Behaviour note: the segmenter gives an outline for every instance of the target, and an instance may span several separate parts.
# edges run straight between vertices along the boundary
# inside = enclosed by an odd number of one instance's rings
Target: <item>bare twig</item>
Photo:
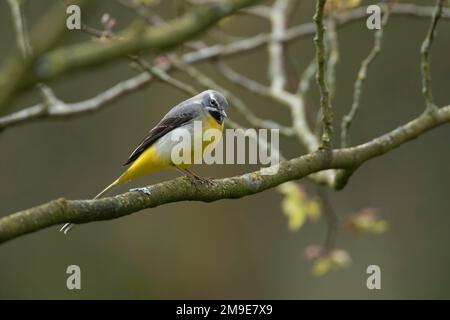
[[[237,72],[234,70],[227,64],[223,61],[219,61],[217,65],[219,70],[229,81],[244,88],[249,91],[256,94],[264,97],[273,98],[273,94],[270,89],[270,88]]]
[[[49,118],[55,119],[68,118],[89,114],[102,108],[107,106],[112,102],[123,96],[136,91],[150,83],[152,76],[146,72],[132,78],[120,82],[112,87],[89,99],[75,103],[65,103],[58,99],[58,104],[47,105],[44,103],[40,103],[34,106],[29,107],[4,117],[0,118],[0,131],[9,127],[34,121],[38,119]]]
[[[306,94],[307,90],[308,92],[310,88],[311,81],[316,73],[317,67],[315,60],[313,60],[304,71],[300,79],[297,90],[297,94],[302,96]]]
[[[16,35],[17,43],[20,50],[24,58],[26,58],[31,54],[32,50],[29,38],[26,24],[26,20],[24,16],[23,9],[23,4],[24,4],[23,0],[7,0],[10,7],[12,16],[13,18]]]
[[[293,94],[284,90],[278,91],[273,91],[268,87],[261,84],[238,73],[223,63],[218,67],[222,72],[230,81],[243,87],[254,93],[267,97],[290,108],[293,123],[292,128],[299,141],[303,144],[308,151],[312,152],[316,150],[318,146],[318,141],[316,137],[311,131],[308,125],[306,118],[304,102],[304,93],[308,90],[310,77],[311,78],[314,74],[315,67],[309,66],[302,77],[300,86],[302,91],[297,94]],[[334,184],[334,173],[329,170],[312,175],[310,178],[317,182],[331,186]]]
[[[181,91],[190,95],[194,95],[198,93],[195,88],[171,76],[161,67],[151,65],[145,60],[137,55],[133,55],[129,54],[126,57],[140,67],[141,71],[145,71],[152,75],[157,79],[172,86]],[[101,39],[105,38],[112,39],[117,39],[118,36],[111,31],[113,30],[98,30],[94,28],[84,24],[81,31],[83,31],[101,40]]]
[[[330,99],[332,99],[335,94],[336,66],[339,60],[339,52],[338,37],[336,27],[336,23],[333,17],[329,17],[326,22],[327,25],[326,42],[328,46],[328,57],[326,71],[326,77],[328,86],[330,93]]]
[[[426,102],[426,111],[434,111],[438,108],[434,103],[431,87],[430,62],[429,56],[431,47],[435,36],[435,31],[439,20],[442,14],[444,0],[437,0],[431,21],[431,23],[427,33],[427,35],[421,46],[421,63],[422,79],[423,87],[422,91],[424,95]]]
[[[284,35],[286,27],[286,21],[287,9],[289,8],[290,0],[276,0],[272,8],[270,17],[272,26],[271,39],[268,46],[269,62],[269,72],[271,83],[271,90],[277,93],[285,89],[284,88],[286,83],[286,76],[284,66],[284,53],[282,39]]]
[[[231,56],[255,50],[267,44],[271,39],[271,34],[262,33],[255,36],[241,40],[226,44],[217,44],[185,55],[185,63],[192,63],[220,57]],[[431,16],[433,11],[433,7],[420,6],[412,4],[400,4],[395,5],[391,11],[392,15],[404,16],[423,19]],[[282,41],[284,43],[288,43],[306,37],[310,36],[315,34],[315,23],[306,23],[286,29],[286,31],[278,41]],[[336,22],[336,27],[340,28],[350,24],[367,18],[366,7],[360,7],[340,14],[334,17]],[[442,17],[446,19],[450,19],[450,9],[444,9]]]
[[[129,56],[130,59],[138,64],[141,68],[149,73],[159,80],[172,86],[186,94],[191,96],[197,94],[198,92],[194,87],[183,82],[169,75],[163,68],[152,66],[143,59],[139,57],[135,56]]]
[[[302,96],[293,94],[284,90],[276,91],[271,90],[271,88],[263,85],[237,72],[224,63],[223,62],[218,65],[223,75],[230,81],[256,94],[269,98],[290,108],[293,116],[293,129],[295,133],[308,150],[311,151],[315,150],[318,144],[314,136],[310,131],[306,119],[304,105]]]
[[[375,31],[374,36],[374,44],[372,49],[369,54],[362,62],[360,68],[358,72],[357,78],[354,84],[353,101],[351,108],[348,114],[343,117],[341,125],[341,147],[347,147],[350,145],[350,141],[349,132],[351,125],[359,110],[360,102],[362,94],[362,90],[364,82],[367,76],[368,69],[370,65],[375,59],[381,50],[382,46],[382,41],[385,27],[387,23],[389,16],[389,6],[384,4],[384,14],[381,29]]]

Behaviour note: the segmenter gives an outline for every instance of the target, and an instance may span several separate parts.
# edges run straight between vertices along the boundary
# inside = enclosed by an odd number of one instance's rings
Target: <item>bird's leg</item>
[[[200,184],[209,184],[207,185],[212,186],[215,184],[214,183],[211,179],[206,177],[202,177],[196,174],[190,170],[186,169],[187,168],[181,169],[177,168],[177,169],[190,179],[191,183],[196,186]]]

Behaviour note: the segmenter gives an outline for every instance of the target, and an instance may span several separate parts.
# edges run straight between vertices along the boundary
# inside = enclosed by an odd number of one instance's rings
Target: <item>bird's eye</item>
[[[218,103],[216,99],[212,98],[211,98],[210,102],[211,106],[215,107],[216,108],[218,107]]]

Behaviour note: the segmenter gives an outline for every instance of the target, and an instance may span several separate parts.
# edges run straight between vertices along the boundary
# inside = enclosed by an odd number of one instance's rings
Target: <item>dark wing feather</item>
[[[166,115],[153,129],[151,129],[147,135],[131,154],[128,159],[124,164],[124,166],[128,165],[134,162],[145,150],[151,146],[160,138],[168,133],[174,129],[179,127],[191,121],[200,114],[200,107],[199,105],[188,100],[186,102],[179,105],[175,107],[170,111]]]

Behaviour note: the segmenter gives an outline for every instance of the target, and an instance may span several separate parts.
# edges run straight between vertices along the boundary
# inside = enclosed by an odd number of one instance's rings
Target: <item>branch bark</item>
[[[329,149],[331,144],[331,138],[333,131],[333,115],[331,107],[330,94],[328,87],[326,76],[326,64],[325,43],[324,39],[325,35],[325,30],[323,18],[324,14],[324,8],[327,0],[316,0],[316,12],[314,16],[314,21],[316,25],[316,34],[314,38],[316,49],[316,55],[317,71],[316,78],[320,93],[320,102],[322,117],[323,130],[320,148]]]
[[[38,60],[34,75],[31,84],[58,76],[75,70],[94,66],[98,66],[115,59],[144,50],[156,52],[173,48],[203,32],[223,18],[233,14],[238,10],[258,2],[260,0],[222,0],[209,4],[199,5],[183,16],[165,24],[155,27],[132,26],[117,36],[122,39],[104,43],[92,42],[87,42],[57,49],[45,55]]]

